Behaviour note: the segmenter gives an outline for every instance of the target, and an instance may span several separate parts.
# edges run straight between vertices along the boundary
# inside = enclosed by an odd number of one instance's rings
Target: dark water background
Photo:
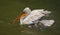
[[[0,35],[60,35],[60,0],[0,0]],[[55,24],[49,28],[44,31],[40,31],[30,30],[24,30],[24,32],[21,32],[21,28],[19,24],[20,23],[14,24],[12,24],[12,22],[16,17],[20,15],[25,7],[27,7],[27,6],[31,8],[32,10],[35,9],[41,9],[39,8],[44,9],[46,9],[52,11],[52,15],[48,18],[53,19],[55,20]]]

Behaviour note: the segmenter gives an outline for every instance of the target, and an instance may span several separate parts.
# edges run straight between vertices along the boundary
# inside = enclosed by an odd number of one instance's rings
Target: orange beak
[[[26,13],[22,13],[20,17],[19,15],[13,22],[13,24],[20,20],[22,18],[26,16],[27,14]]]
[[[21,14],[20,19],[23,17],[24,17],[28,14],[24,13],[22,13],[22,16]]]

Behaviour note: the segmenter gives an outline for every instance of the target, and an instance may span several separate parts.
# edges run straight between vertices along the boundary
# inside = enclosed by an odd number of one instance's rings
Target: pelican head
[[[28,15],[32,12],[31,11],[29,7],[27,7],[22,11],[24,12],[21,16],[20,20],[20,24],[24,24],[23,21],[27,15]]]
[[[28,7],[27,7],[22,11],[25,12],[27,14],[29,14],[31,11],[32,10]]]

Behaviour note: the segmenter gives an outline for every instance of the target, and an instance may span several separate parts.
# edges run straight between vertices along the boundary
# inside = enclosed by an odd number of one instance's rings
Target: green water
[[[58,0],[0,0],[0,35],[60,35],[60,1]],[[24,30],[24,32],[21,32],[21,28],[24,28],[20,26],[19,23],[13,24],[12,23],[12,22],[16,17],[20,15],[25,7],[27,7],[27,6],[31,8],[32,10],[35,9],[39,9],[37,8],[41,9],[40,8],[46,9],[52,11],[52,16],[51,14],[50,18],[55,20],[55,24],[49,28],[44,31],[38,31],[30,29],[28,30]]]

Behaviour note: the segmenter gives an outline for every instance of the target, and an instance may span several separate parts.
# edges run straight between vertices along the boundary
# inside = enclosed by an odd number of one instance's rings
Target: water
[[[0,23],[0,35],[59,35],[60,33],[60,11],[59,13],[60,9],[60,0],[0,0],[0,22],[1,20],[5,22]],[[26,32],[21,32],[21,29],[24,29],[23,26],[20,26],[19,23],[13,24],[12,23],[15,18],[20,15],[25,7],[29,7],[33,10],[34,9],[41,9],[39,8],[48,10],[52,11],[52,13],[50,17],[48,18],[50,19],[54,19],[55,20],[55,24],[49,28],[44,31],[38,31],[34,29],[35,30],[30,29],[22,30]],[[27,32],[28,32],[28,33],[27,34]]]

